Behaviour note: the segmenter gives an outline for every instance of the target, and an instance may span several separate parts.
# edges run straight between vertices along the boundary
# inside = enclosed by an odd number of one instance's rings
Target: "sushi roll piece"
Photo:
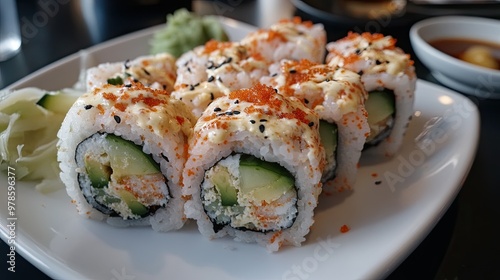
[[[236,42],[222,42],[214,40],[210,40],[205,45],[199,46],[192,50],[182,55],[177,61],[177,79],[175,85],[175,90],[172,94],[172,97],[181,100],[191,108],[194,115],[198,117],[214,99],[228,94],[232,91],[241,88],[247,88],[257,83],[260,77],[267,74],[268,65],[260,56],[252,54],[242,45]]]
[[[262,29],[252,32],[243,38],[240,42],[250,50],[250,52],[259,54],[266,60],[272,63],[281,61],[283,59],[298,60],[305,59],[319,63],[324,62],[326,50],[325,48],[326,42],[326,32],[322,24],[314,24],[310,21],[303,21],[299,16],[292,19],[284,19],[272,25],[268,28]]]
[[[156,89],[166,90],[169,92],[173,91],[176,78],[176,66],[175,64],[176,58],[167,53],[159,53],[161,54],[141,56],[131,60],[127,60],[123,62],[103,63],[97,66],[90,68],[86,71],[86,91],[90,92],[97,87],[101,87],[106,84],[120,85],[125,84],[131,84],[131,82],[139,82],[146,86]]]
[[[187,142],[192,130],[194,119],[182,102],[169,98],[167,92],[162,90],[154,90],[139,83],[121,86],[107,84],[79,97],[68,112],[58,132],[57,156],[61,171],[60,177],[68,193],[80,214],[94,220],[105,220],[110,224],[117,226],[150,226],[157,231],[167,231],[181,228],[186,220],[183,211],[184,201],[181,196],[181,175],[187,152]]]
[[[320,119],[320,131],[321,141],[325,151],[326,163],[322,178],[324,192],[340,191],[352,189],[355,184],[359,161],[369,130],[366,111],[364,105],[367,96],[358,74],[349,70],[316,63],[306,60],[295,61],[289,60],[284,60],[280,63],[274,64],[270,67],[271,76],[261,78],[261,82],[277,89],[280,94],[287,96],[293,96],[299,99],[309,108],[317,113]]]
[[[183,195],[190,198],[186,203],[186,217],[195,219],[201,234],[212,239],[229,235],[238,241],[263,244],[270,251],[276,251],[283,245],[291,245],[300,246],[313,223],[313,214],[321,188],[321,176],[324,163],[324,152],[319,139],[318,116],[293,97],[287,98],[277,94],[273,88],[258,84],[251,88],[236,90],[210,104],[196,123],[189,148],[189,155],[183,175],[184,181]]]
[[[391,157],[400,149],[407,128],[413,112],[414,96],[417,79],[413,63],[409,55],[396,45],[396,38],[378,33],[349,33],[349,35],[337,41],[328,43],[327,48],[328,52],[327,63],[334,67],[343,67],[360,74],[364,86],[369,95],[366,105],[370,130],[370,135],[367,140],[365,148],[370,148],[374,153]]]

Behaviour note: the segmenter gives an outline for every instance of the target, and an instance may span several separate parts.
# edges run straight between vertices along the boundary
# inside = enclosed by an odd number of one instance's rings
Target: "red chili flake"
[[[375,173],[375,172],[370,175],[375,178],[378,177],[378,173]]]
[[[351,230],[350,229],[347,225],[346,225],[345,224],[340,227],[340,232],[342,233],[346,233]]]

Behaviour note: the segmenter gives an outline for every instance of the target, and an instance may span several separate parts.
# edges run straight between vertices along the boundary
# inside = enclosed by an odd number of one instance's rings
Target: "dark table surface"
[[[23,40],[21,52],[10,60],[0,63],[0,89],[5,87],[30,73],[79,50],[123,34],[150,26],[164,23],[166,14],[182,6],[187,7],[201,14],[216,14],[229,17],[264,28],[279,18],[297,15],[316,21],[321,19],[296,10],[289,0],[264,1],[254,0],[177,1],[133,0],[129,1],[59,0],[36,1],[17,0]],[[500,101],[468,96],[479,108],[481,118],[480,139],[475,160],[460,192],[447,211],[425,239],[387,279],[436,279],[451,280],[474,279],[500,279],[500,189],[500,178],[495,170],[500,153]],[[429,15],[458,14],[493,17],[500,16],[499,6],[490,6],[486,9],[476,9],[472,6],[447,9],[419,5],[413,12],[409,11],[404,22],[384,25],[379,31],[397,36],[400,46],[414,56],[408,38],[408,31],[411,24]],[[16,259],[16,273],[7,271],[7,244],[0,242],[0,279],[49,279],[46,275],[18,255]],[[353,28],[340,22],[325,22],[330,40],[336,39],[345,30]],[[420,62],[416,60],[417,76],[422,79],[438,83]],[[85,7],[85,15],[91,14],[98,25],[90,24],[83,15],[81,7]],[[368,25],[359,23],[357,27],[365,30]]]

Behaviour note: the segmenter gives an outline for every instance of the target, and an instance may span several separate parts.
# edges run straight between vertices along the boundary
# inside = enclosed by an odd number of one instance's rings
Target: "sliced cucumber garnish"
[[[43,107],[48,110],[56,113],[65,115],[76,100],[82,93],[75,91],[58,91],[56,92],[47,93],[41,97],[36,104]]]

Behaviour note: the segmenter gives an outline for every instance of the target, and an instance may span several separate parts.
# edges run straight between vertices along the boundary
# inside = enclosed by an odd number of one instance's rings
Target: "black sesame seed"
[[[383,182],[379,181],[375,181],[376,186],[377,185],[379,185]]]
[[[191,68],[189,67],[187,67],[187,70],[190,74],[191,72]]]
[[[218,79],[218,81],[222,83],[223,82],[221,78],[221,77],[216,78]]]
[[[226,63],[230,63],[231,62],[233,58],[232,57],[228,57],[225,62]]]
[[[216,66],[214,66],[214,62],[212,61],[208,61],[207,65],[207,69],[212,69]]]
[[[196,87],[200,85],[200,84],[201,83],[197,83],[192,86]]]
[[[214,95],[211,91],[210,95],[210,99],[213,100],[215,99]]]
[[[257,122],[254,120],[250,120],[250,123],[255,124]]]
[[[118,123],[122,122],[121,121],[121,118],[119,116],[115,115],[114,118],[114,120]]]
[[[165,90],[167,89],[167,85],[164,85],[162,86],[164,91]]]
[[[307,104],[309,104],[309,100],[308,99],[304,99],[304,103]]]
[[[196,88],[192,85],[189,85],[189,90],[191,90],[191,91],[195,89]]]
[[[278,93],[278,91],[275,87],[274,89],[275,93]]]
[[[363,71],[359,71],[357,74],[361,76],[362,74],[363,76]]]
[[[291,69],[290,71],[289,69],[289,73],[293,74],[297,72],[295,69]]]
[[[168,157],[162,154],[161,153],[162,158],[168,162],[169,162],[169,161]]]
[[[260,119],[260,122],[267,122],[267,119]]]
[[[240,111],[233,111],[233,114],[237,115],[240,114]]]
[[[233,112],[229,111],[225,113],[225,114],[229,116],[233,115]]]
[[[139,80],[135,78],[132,80],[136,83],[140,81]]]
[[[274,73],[270,76],[272,77],[276,77],[278,74],[279,73]]]
[[[189,61],[186,61],[184,64],[184,66],[187,66],[189,63]]]
[[[142,69],[146,75],[149,75],[147,76],[151,75],[149,71],[148,71],[144,68],[142,68]]]
[[[308,126],[310,127],[314,126],[314,122],[309,122]]]
[[[234,103],[235,104],[239,104],[239,100],[235,100]]]
[[[214,76],[210,76],[207,81],[210,82],[214,81],[215,77],[214,79]]]
[[[215,115],[218,117],[223,116],[227,114],[224,113],[220,113]]]
[[[84,106],[85,110],[88,110],[92,108],[94,106],[92,105],[86,105]]]
[[[377,59],[375,62],[377,66],[378,65],[382,64],[382,62],[381,61]]]
[[[264,139],[268,139],[268,136],[265,136]]]
[[[215,109],[214,107],[214,112],[218,112],[221,111],[221,108],[217,107]]]
[[[125,69],[129,69],[130,67],[130,63],[129,65],[130,61],[128,58],[124,63],[124,65]]]
[[[259,124],[259,131],[262,133],[264,133],[265,129],[265,126],[261,124],[260,126]]]
[[[131,87],[133,85],[131,84],[126,84],[123,86],[127,87]]]
[[[354,53],[359,55],[361,52],[361,50],[360,49],[356,49],[355,51],[356,52]]]

